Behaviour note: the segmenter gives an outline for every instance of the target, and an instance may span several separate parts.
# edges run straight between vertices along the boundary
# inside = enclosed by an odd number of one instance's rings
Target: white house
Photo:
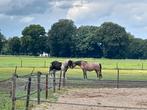
[[[44,52],[38,56],[42,57],[47,57],[51,56],[47,53]]]

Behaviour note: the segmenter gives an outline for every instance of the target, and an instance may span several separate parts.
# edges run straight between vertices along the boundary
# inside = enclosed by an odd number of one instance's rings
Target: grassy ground
[[[64,61],[69,58],[46,58],[38,57],[22,56],[0,56],[0,67],[16,67],[14,66],[22,67],[20,66],[25,67],[48,67],[49,64],[50,66],[50,62],[56,60],[60,61]],[[100,63],[102,64],[104,68],[116,68],[117,64],[119,68],[127,68],[142,69],[142,67],[145,69],[147,69],[147,60],[141,60],[125,59],[105,59],[89,58],[71,58],[71,59],[75,61],[78,60],[85,60],[91,62],[95,62]]]
[[[39,57],[21,56],[0,56],[0,80],[5,79],[11,77],[15,70],[16,65],[17,67],[17,74],[22,75],[31,73],[33,69],[34,66],[35,68],[34,72],[40,71],[46,73],[48,73],[48,67],[52,61],[56,60],[59,61],[64,61],[68,58],[45,58]],[[75,61],[78,60],[85,60],[91,62],[98,62],[102,64],[103,68],[103,79],[116,79],[116,75],[117,71],[115,70],[105,70],[108,69],[113,69],[117,67],[121,68],[122,69],[147,69],[147,60],[140,60],[122,59],[106,59],[88,58],[70,58]],[[120,78],[124,80],[147,80],[147,71],[141,70],[120,70]],[[67,77],[70,77],[83,78],[81,69],[69,69]],[[89,78],[95,78],[96,74],[93,72],[89,72],[88,75]]]
[[[78,60],[85,60],[90,62],[94,62],[101,63],[104,69],[102,71],[104,80],[116,80],[117,76],[117,70],[110,70],[115,68],[117,67],[117,66],[122,69],[141,69],[139,70],[120,70],[120,79],[123,80],[147,80],[147,70],[140,70],[143,69],[147,69],[147,60],[133,60],[127,59],[123,60],[117,59],[106,59],[88,58],[70,58],[75,61]],[[20,75],[30,74],[32,71],[34,66],[35,68],[34,73],[36,73],[38,71],[45,72],[43,73],[48,73],[48,67],[50,64],[50,62],[55,60],[60,61],[64,61],[68,58],[43,58],[39,57],[21,56],[0,56],[0,80],[6,79],[11,77],[15,70],[16,65],[17,67],[17,74]],[[5,97],[3,94],[0,94],[0,106],[1,108],[0,109],[9,110],[10,110],[11,106],[10,98]],[[67,73],[67,77],[70,78],[79,78],[83,79],[83,74],[81,69],[77,68],[78,69],[69,69]],[[93,79],[97,77],[96,76],[95,72],[88,72],[88,77],[89,79]],[[48,91],[51,92],[49,97],[50,97],[51,100],[55,100],[56,101],[58,97],[58,94],[52,94],[51,95],[52,91]],[[16,106],[19,108],[20,108],[24,105],[24,101],[18,101]],[[22,95],[22,93],[20,90],[20,95]],[[109,70],[106,70],[106,68],[109,69]],[[6,104],[8,105],[10,106],[6,106]]]

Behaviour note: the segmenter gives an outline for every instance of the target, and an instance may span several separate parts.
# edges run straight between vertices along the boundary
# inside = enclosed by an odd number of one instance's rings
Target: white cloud
[[[137,30],[142,30],[142,34],[143,33],[145,33],[144,27],[146,27],[147,25],[147,12],[146,14],[147,6],[147,1],[145,0],[106,0],[94,0],[88,3],[83,3],[82,7],[71,7],[68,11],[66,17],[73,20],[77,23],[81,25],[89,24],[94,25],[99,25],[104,22],[106,21],[110,21],[115,22],[121,25],[126,27],[127,31],[130,31],[132,34],[139,35],[141,32],[137,32]],[[78,2],[73,2],[76,3]],[[147,35],[146,36],[147,38]]]
[[[34,17],[33,17],[28,16],[23,18],[19,21],[23,23],[28,23],[33,21],[34,19]]]
[[[7,35],[8,31],[11,35],[13,34],[11,31],[13,27],[13,32],[20,33],[23,28],[27,25],[34,23],[39,24],[43,26],[47,29],[54,23],[58,21],[60,19],[64,19],[66,18],[74,20],[74,21],[77,26],[86,25],[95,25],[99,26],[102,23],[106,21],[111,21],[119,24],[123,26],[130,32],[135,35],[147,38],[146,30],[147,32],[147,12],[146,14],[147,6],[147,0],[81,0],[84,1],[78,0],[0,0],[0,29],[5,31]]]
[[[77,4],[79,4],[79,2],[76,2],[72,5],[75,7],[71,7],[68,11],[67,14],[67,18],[75,20],[79,20],[80,18],[80,20],[89,19],[94,19],[99,17],[103,17],[109,15],[109,9],[111,8],[111,4],[103,2],[96,3],[94,2],[88,3],[84,3],[80,5],[82,6],[76,7]]]

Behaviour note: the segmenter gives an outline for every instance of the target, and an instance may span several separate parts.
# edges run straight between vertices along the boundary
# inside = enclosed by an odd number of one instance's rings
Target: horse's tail
[[[99,62],[100,72],[101,74],[102,66]]]

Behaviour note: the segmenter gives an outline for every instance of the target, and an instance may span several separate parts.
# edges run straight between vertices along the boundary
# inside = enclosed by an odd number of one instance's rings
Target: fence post
[[[48,74],[46,74],[46,99],[48,99]]]
[[[60,71],[60,75],[59,82],[59,89],[60,91],[61,84],[62,72],[63,71]]]
[[[12,110],[15,110],[16,100],[16,95],[15,97],[16,93],[16,74],[14,72],[12,79]]]
[[[118,63],[116,63],[116,67],[118,70],[119,66],[118,68]]]
[[[53,90],[55,93],[56,87],[55,88],[56,85],[56,80],[55,71],[53,71]]]
[[[26,108],[25,110],[29,110],[29,102],[30,96],[31,84],[31,75],[28,80],[27,93]]]
[[[46,59],[44,62],[44,69],[46,66]]]
[[[17,65],[15,68],[14,75],[16,76],[17,69]]]
[[[41,74],[42,73],[38,72],[37,77],[37,100],[39,105],[40,103],[40,91],[41,93],[40,88],[40,78]]]
[[[117,88],[119,88],[119,68],[117,68]]]
[[[22,59],[21,61],[21,68],[22,66]]]
[[[142,71],[143,69],[143,62],[142,64]]]

